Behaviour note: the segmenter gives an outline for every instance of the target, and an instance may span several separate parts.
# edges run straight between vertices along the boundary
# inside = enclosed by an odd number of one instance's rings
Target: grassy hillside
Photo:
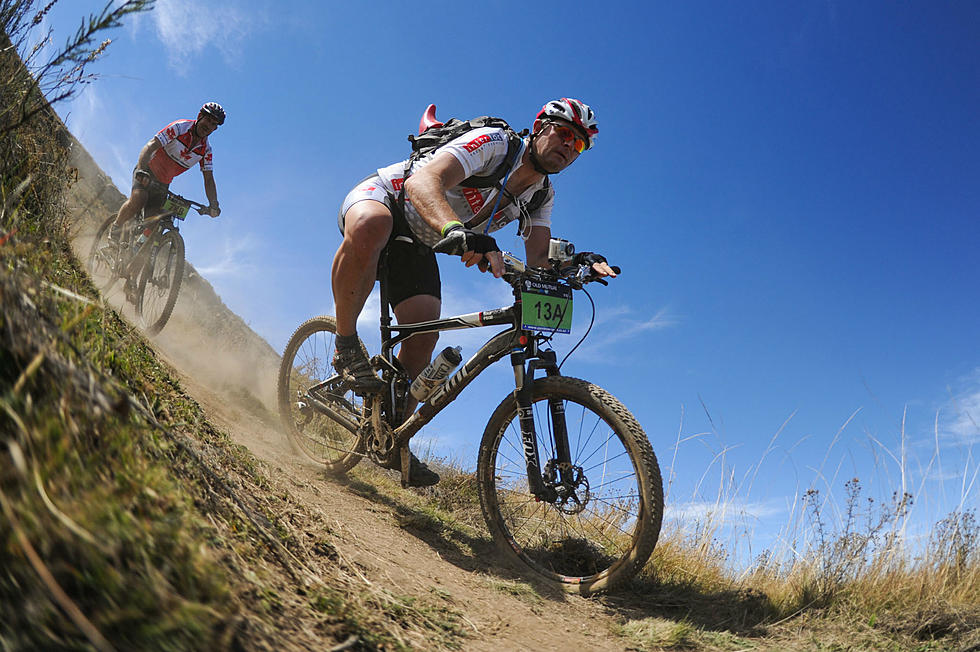
[[[0,227],[0,634],[0,650],[53,649],[324,649],[350,638],[360,648],[398,648],[426,639],[451,645],[451,629],[415,618],[395,597],[377,605],[338,565],[329,540],[312,541],[302,533],[309,516],[289,495],[274,495],[250,454],[214,428],[138,333],[104,305],[70,249],[66,192],[78,174],[69,164],[68,135],[54,113],[47,109],[0,137],[0,192],[3,200]],[[0,60],[0,106],[8,107],[30,89],[19,60],[8,48]]]
[[[55,115],[46,109],[15,129],[0,132],[0,625],[0,650],[68,649],[173,650],[260,650],[327,649],[349,643],[353,649],[465,649],[469,640],[464,616],[438,601],[396,595],[381,585],[362,582],[338,554],[329,530],[282,487],[265,476],[251,454],[214,427],[141,335],[106,307],[69,247],[70,217],[81,207],[69,206],[66,192],[78,178],[67,148],[72,141]],[[980,535],[973,510],[942,517],[923,555],[910,559],[896,534],[908,499],[904,495],[859,519],[860,485],[849,486],[853,509],[841,529],[824,524],[818,507],[810,515],[816,543],[792,560],[765,556],[749,572],[733,573],[708,523],[698,524],[695,538],[666,531],[645,572],[623,591],[593,599],[608,626],[627,649],[751,649],[980,650]],[[489,549],[470,475],[448,470],[442,483],[428,492],[405,492],[364,464],[352,489],[395,515],[404,530],[473,556]],[[8,48],[0,56],[0,112],[30,90],[19,60]],[[496,590],[525,599],[529,612],[548,615],[534,586],[502,581]]]

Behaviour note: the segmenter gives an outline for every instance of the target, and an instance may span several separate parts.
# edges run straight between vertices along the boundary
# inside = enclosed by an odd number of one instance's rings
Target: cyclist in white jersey
[[[215,218],[221,213],[213,173],[212,149],[207,138],[224,122],[226,115],[222,106],[214,102],[207,102],[201,108],[196,120],[176,120],[160,130],[141,150],[133,175],[133,182],[130,196],[121,206],[109,235],[110,241],[118,242],[124,224],[138,215],[144,208],[150,215],[162,206],[173,178],[197,164],[201,169],[204,180],[205,193],[209,202],[208,213]]]
[[[530,136],[524,138],[510,168],[502,194],[495,188],[468,188],[459,184],[473,175],[488,176],[508,157],[508,137],[502,128],[484,127],[467,132],[414,163],[405,181],[407,160],[382,168],[355,187],[345,198],[338,220],[344,238],[333,260],[332,283],[337,319],[337,348],[333,367],[351,382],[356,392],[365,394],[380,391],[384,386],[357,344],[356,321],[375,283],[380,253],[387,247],[389,270],[389,301],[399,324],[432,320],[440,317],[441,295],[438,267],[431,247],[445,238],[461,256],[463,263],[501,277],[504,261],[493,237],[487,234],[517,220],[525,242],[527,264],[546,267],[554,193],[545,178],[568,167],[582,152],[592,146],[598,130],[593,111],[579,100],[564,98],[547,103],[536,115]],[[398,358],[413,379],[428,364],[439,334],[418,334],[402,343]],[[411,478],[420,485],[435,484],[439,477],[412,456]],[[592,253],[593,270],[600,276],[616,276],[604,258]],[[526,206],[534,194],[544,188],[549,196],[529,215]],[[397,201],[404,186],[404,202]]]

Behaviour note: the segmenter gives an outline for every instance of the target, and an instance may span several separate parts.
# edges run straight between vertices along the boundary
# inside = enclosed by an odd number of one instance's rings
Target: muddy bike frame
[[[384,456],[398,450],[402,457],[402,483],[408,484],[408,440],[448,405],[484,370],[509,354],[514,374],[520,424],[530,492],[539,500],[554,502],[559,496],[553,484],[544,482],[539,459],[532,407],[534,377],[537,371],[542,370],[549,376],[560,376],[554,350],[542,350],[541,345],[550,335],[523,329],[521,325],[521,281],[528,278],[556,282],[561,279],[576,290],[590,280],[587,266],[576,266],[561,276],[553,271],[527,269],[523,262],[507,253],[503,253],[505,268],[503,279],[511,285],[515,300],[512,306],[417,323],[392,324],[387,292],[388,257],[384,251],[379,264],[381,312],[381,354],[373,359],[375,366],[379,366],[386,381],[386,389],[369,400],[376,438],[383,418],[392,433],[390,444],[372,452]],[[495,326],[510,326],[491,338],[420,406],[416,412],[399,425],[399,407],[405,399],[409,380],[394,354],[397,345],[416,334]],[[561,484],[574,484],[563,402],[559,400],[549,400],[549,408],[555,438],[554,447]]]
[[[165,210],[155,216],[145,217],[145,208],[128,226],[131,230],[131,239],[136,238],[148,228],[152,230],[137,250],[125,252],[120,246],[120,255],[124,257],[119,262],[119,277],[136,282],[141,271],[147,262],[153,262],[150,256],[150,248],[154,242],[156,236],[161,236],[170,231],[177,233],[179,237],[180,230],[174,219],[181,221],[186,219],[187,209],[194,208],[201,215],[207,206],[168,191],[165,207],[171,200],[186,205],[185,211]]]

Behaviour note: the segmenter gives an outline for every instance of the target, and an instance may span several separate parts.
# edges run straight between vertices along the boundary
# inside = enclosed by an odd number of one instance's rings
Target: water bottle
[[[462,361],[461,347],[446,347],[416,378],[409,389],[413,397],[420,401],[426,400],[434,391],[452,372]]]
[[[148,237],[152,232],[151,228],[147,227],[140,232],[139,236],[135,240],[133,246],[134,251],[139,249],[142,244],[146,241]]]

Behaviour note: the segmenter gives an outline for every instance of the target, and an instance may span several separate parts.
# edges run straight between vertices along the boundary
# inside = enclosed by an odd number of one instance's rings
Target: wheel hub
[[[556,498],[552,503],[561,512],[568,515],[575,515],[583,512],[591,499],[591,494],[588,480],[582,468],[568,463],[560,463],[552,459],[546,464],[542,477],[548,487],[554,490]]]

